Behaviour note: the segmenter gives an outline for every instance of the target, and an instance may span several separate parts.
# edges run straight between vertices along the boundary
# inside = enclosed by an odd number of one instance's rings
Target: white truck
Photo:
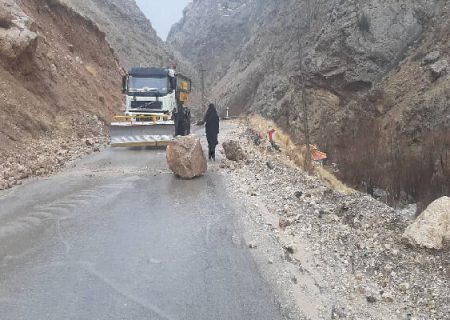
[[[111,124],[111,147],[157,146],[165,146],[172,140],[175,134],[185,135],[187,130],[176,130],[176,124],[182,120],[189,122],[189,110],[183,105],[188,101],[191,90],[191,82],[188,78],[176,73],[173,69],[161,68],[133,68],[123,77],[122,88],[125,98],[125,106],[124,115],[116,116]]]

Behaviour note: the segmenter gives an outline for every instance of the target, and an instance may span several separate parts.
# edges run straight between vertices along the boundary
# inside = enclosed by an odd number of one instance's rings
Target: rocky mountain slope
[[[179,72],[181,72],[194,80],[196,86],[197,84],[197,71],[178,53],[173,48],[169,48],[158,36],[151,23],[145,16],[134,0],[60,0],[68,5],[76,11],[94,22],[106,35],[107,40],[119,58],[121,65],[127,70],[132,67],[141,66],[167,67],[175,63]],[[197,95],[194,94],[194,104],[198,100]]]
[[[102,31],[106,33],[106,37],[117,54],[123,66],[128,69],[129,67],[144,65],[166,66],[175,61],[174,55],[166,48],[164,43],[157,35],[150,22],[141,11],[134,0],[62,0],[67,4],[96,23]]]
[[[114,113],[119,111],[121,103],[120,80],[122,70],[103,33],[93,23],[56,1],[48,0],[0,0],[0,181],[0,189],[6,188],[18,183],[28,176],[47,174],[74,156],[93,149],[106,133],[107,129],[106,124]]]
[[[450,165],[447,160],[450,153],[450,145],[446,138],[450,129],[446,89],[450,80],[446,75],[448,7],[444,1],[400,0],[353,1],[316,1],[294,0],[279,1],[258,0],[235,0],[231,1],[197,0],[188,6],[182,20],[174,26],[168,38],[168,43],[195,64],[203,63],[206,69],[211,98],[219,100],[223,107],[229,107],[235,114],[250,111],[257,112],[276,120],[283,128],[288,128],[299,143],[303,141],[301,109],[301,73],[307,78],[309,114],[313,141],[329,154],[331,161],[339,163],[342,176],[354,185],[359,185],[371,192],[376,186],[386,188],[392,198],[398,198],[406,193],[425,203],[436,197],[450,192]],[[441,51],[441,56],[434,61],[423,62],[424,55],[433,51]],[[441,70],[433,74],[431,70],[440,66]]]

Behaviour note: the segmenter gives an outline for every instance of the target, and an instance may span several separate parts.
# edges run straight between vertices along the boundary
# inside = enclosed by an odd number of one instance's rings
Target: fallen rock
[[[325,222],[327,223],[331,223],[329,224],[333,223],[338,222],[340,221],[339,217],[335,214],[327,214],[329,215],[325,215]]]
[[[267,161],[266,164],[269,169],[273,170],[275,168],[274,164],[270,161]]]
[[[449,66],[449,64],[447,60],[441,60],[431,65],[431,69],[433,80],[436,80],[446,73]]]
[[[376,303],[377,301],[377,300],[374,296],[370,295],[371,296],[366,296],[366,299],[368,303]]]
[[[408,227],[403,235],[403,238],[412,245],[418,247],[422,247],[439,250],[443,248],[443,244],[445,240],[450,240],[450,197],[443,197],[430,204],[424,212],[417,218],[415,222]]]
[[[422,62],[423,65],[426,65],[434,63],[438,61],[441,56],[441,53],[438,51],[434,51],[429,53],[425,56],[425,57]]]
[[[286,252],[290,254],[294,254],[296,251],[296,247],[292,244],[285,244],[283,247]]]
[[[383,301],[387,303],[392,303],[394,302],[394,298],[392,294],[388,292],[386,292],[382,294]]]
[[[409,283],[401,283],[399,286],[400,291],[405,292],[407,292],[410,288],[410,287]]]
[[[95,140],[92,138],[87,138],[85,141],[86,146],[94,146],[95,144]]]
[[[280,216],[279,222],[279,226],[281,229],[285,229],[287,227],[291,225],[291,222],[287,217],[283,216],[281,218]]]
[[[228,160],[223,159],[225,160],[222,160],[219,166],[219,167],[223,169],[231,167],[230,166],[230,164],[226,161]]]
[[[201,145],[200,140],[197,136],[191,135],[184,137],[178,137],[169,143],[167,150],[167,162],[170,169],[179,177],[185,179],[192,179],[203,175],[207,170],[207,161]]]
[[[230,140],[223,143],[223,147],[225,152],[226,158],[232,161],[242,161],[246,159],[246,155],[239,143],[238,141]]]

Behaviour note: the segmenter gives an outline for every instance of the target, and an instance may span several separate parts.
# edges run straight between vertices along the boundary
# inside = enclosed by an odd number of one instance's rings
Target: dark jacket
[[[206,134],[209,146],[213,146],[214,147],[218,144],[219,124],[219,117],[216,109],[214,105],[210,104],[207,111],[204,119],[206,131]]]

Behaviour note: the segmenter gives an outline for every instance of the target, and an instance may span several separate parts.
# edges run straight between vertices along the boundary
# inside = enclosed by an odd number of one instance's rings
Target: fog
[[[163,0],[136,0],[137,3],[146,16],[147,16],[160,37],[165,41],[172,25],[180,20],[182,16],[183,10],[186,6],[192,0],[169,0],[171,1]]]

